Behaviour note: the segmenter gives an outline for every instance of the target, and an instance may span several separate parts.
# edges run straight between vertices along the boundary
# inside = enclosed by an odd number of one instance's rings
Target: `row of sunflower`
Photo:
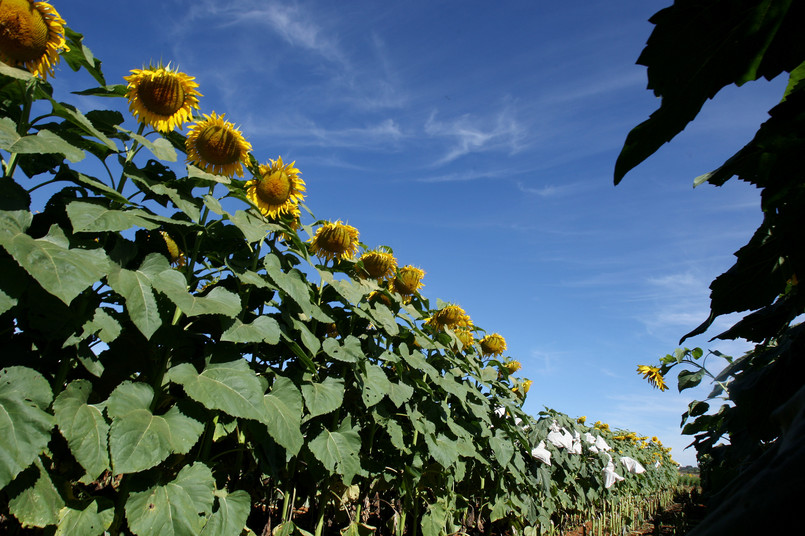
[[[357,229],[340,221],[303,225],[301,215],[306,187],[296,166],[279,158],[259,165],[242,133],[221,114],[200,114],[200,89],[192,77],[162,64],[132,71],[123,84],[107,84],[97,60],[48,3],[25,0],[1,0],[0,9],[0,149],[3,168],[0,195],[0,533],[13,535],[47,527],[59,534],[215,535],[264,534],[441,534],[481,530],[550,533],[570,514],[614,504],[622,494],[651,493],[672,482],[667,455],[643,488],[627,474],[620,483],[605,487],[604,454],[588,449],[575,456],[552,444],[538,451],[553,425],[582,434],[592,430],[554,411],[533,419],[521,409],[530,381],[514,377],[521,364],[504,356],[507,341],[495,332],[476,339],[479,329],[458,304],[431,304],[420,292],[425,271],[410,265],[400,267],[389,247],[361,251]],[[83,111],[55,99],[49,81],[60,58],[73,70],[89,73],[99,85],[78,93],[86,96],[123,97],[139,125],[136,132],[126,129],[127,117],[117,109]],[[601,440],[648,467],[654,443],[643,450],[600,429]],[[246,209],[224,207],[231,197],[245,202]],[[88,154],[103,165],[83,165]]]

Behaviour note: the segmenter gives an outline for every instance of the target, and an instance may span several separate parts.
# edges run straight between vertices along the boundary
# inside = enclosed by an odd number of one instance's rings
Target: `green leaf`
[[[395,317],[391,312],[388,307],[381,303],[376,303],[371,309],[371,316],[377,325],[383,328],[388,335],[394,336],[399,333],[399,326],[396,321]]]
[[[339,378],[327,377],[322,383],[306,383],[302,385],[301,390],[307,407],[311,417],[330,413],[342,405],[344,397],[344,380]]]
[[[678,376],[678,388],[680,392],[686,389],[696,387],[701,381],[705,374],[705,369],[701,369],[695,372],[685,370],[681,371]]]
[[[104,145],[112,151],[118,151],[117,146],[94,126],[82,113],[71,106],[56,101],[51,98],[50,101],[53,108],[54,115],[64,118],[77,126],[87,134],[96,138]]]
[[[133,139],[150,150],[157,159],[170,162],[177,162],[177,153],[169,141],[161,136],[153,142],[144,137],[117,125],[114,128],[126,134]]]
[[[388,395],[390,400],[399,408],[410,399],[414,392],[413,387],[403,383],[392,382],[389,384]]]
[[[334,359],[345,362],[354,363],[364,358],[364,354],[361,348],[360,340],[349,334],[343,341],[342,345],[339,341],[331,338],[325,339],[323,346],[325,353]]]
[[[9,510],[20,522],[23,527],[43,527],[57,524],[59,511],[64,507],[64,502],[55,487],[49,475],[38,458],[33,466],[19,475],[8,489],[9,500],[8,505]]]
[[[163,461],[171,453],[183,454],[188,452],[199,438],[204,428],[203,424],[182,414],[178,407],[174,406],[163,416],[154,415],[149,408],[153,398],[153,390],[148,384],[125,381],[112,392],[107,402],[107,412],[112,419],[109,441],[112,465],[115,474],[121,474],[137,472],[151,468]]]
[[[315,356],[319,351],[321,347],[321,344],[318,337],[310,331],[305,323],[295,318],[292,321],[293,326],[299,333],[303,343],[310,353],[310,354]]]
[[[92,190],[100,193],[112,200],[125,205],[130,204],[130,202],[126,197],[95,178],[76,172],[72,176],[75,181],[88,187]]]
[[[126,311],[134,324],[148,340],[162,324],[156,300],[152,290],[150,276],[146,271],[149,267],[149,258],[153,260],[157,257],[165,261],[165,265],[169,266],[164,256],[159,254],[150,254],[143,262],[137,272],[125,269],[114,270],[108,274],[107,280],[111,288],[125,299]]]
[[[377,404],[390,391],[391,385],[383,369],[376,365],[367,362],[365,374],[359,375],[357,379],[362,388],[362,399],[367,408]]]
[[[224,489],[215,493],[217,500],[217,508],[202,529],[200,536],[239,536],[246,525],[247,519],[251,509],[251,499],[248,493],[242,490],[238,490],[232,493],[227,493]]]
[[[310,450],[317,459],[331,472],[336,472],[344,477],[343,482],[348,486],[351,482],[352,478],[360,469],[359,453],[361,446],[361,441],[357,431],[352,428],[349,417],[342,422],[338,430],[332,432],[326,429],[308,444]]]
[[[7,295],[7,294],[0,289],[0,314],[4,313],[9,310],[13,307],[18,303],[17,299]]]
[[[69,243],[62,230],[54,224],[45,237],[34,239],[21,232],[10,238],[0,232],[0,243],[14,258],[45,290],[59,298],[67,305],[84,290],[105,276],[110,262],[103,249],[84,249],[70,248]]]
[[[220,314],[233,318],[239,314],[241,310],[240,296],[221,287],[215,287],[205,297],[197,297],[187,291],[187,282],[184,275],[170,268],[151,278],[153,287],[164,294],[174,303],[189,317],[210,314]]]
[[[261,421],[265,418],[263,400],[264,388],[255,372],[250,368],[244,359],[222,363],[211,363],[199,374],[191,364],[185,363],[173,367],[168,374],[168,379],[183,386],[188,396],[210,409],[223,411],[231,416]]]
[[[304,275],[298,270],[294,268],[290,270],[286,273],[281,266],[279,258],[272,254],[267,254],[264,259],[264,264],[268,277],[301,308],[302,312],[309,317],[313,317],[313,306],[311,299],[309,285]]]
[[[302,396],[294,383],[288,378],[277,376],[270,391],[263,397],[264,411],[263,420],[267,427],[269,433],[276,442],[285,448],[289,455],[296,456],[304,442],[304,438],[300,430],[303,407]]]
[[[423,515],[420,523],[423,536],[439,536],[444,533],[448,515],[448,511],[444,504],[443,500],[439,500],[429,505],[426,513]]]
[[[66,141],[50,130],[41,130],[34,135],[29,135],[21,137],[11,143],[4,143],[2,138],[0,138],[0,148],[12,153],[27,154],[62,154],[72,162],[77,162],[83,159],[85,155],[83,151]]]
[[[121,333],[121,327],[117,320],[104,310],[101,306],[95,310],[93,318],[82,326],[82,333],[79,335],[74,335],[68,338],[61,347],[65,348],[69,346],[75,345],[91,336],[97,335],[103,342],[109,343],[116,339]]]
[[[69,507],[62,508],[59,512],[59,518],[55,536],[100,536],[110,527],[114,519],[114,503],[103,499],[95,499],[82,509],[76,509]]]
[[[231,179],[222,175],[211,174],[193,165],[187,165],[187,176],[191,179],[197,179],[224,184],[231,184]]]
[[[10,66],[4,62],[0,62],[0,74],[20,80],[26,81],[26,82],[32,79],[33,75],[28,71]]]
[[[109,426],[103,416],[102,409],[94,405],[86,404],[93,386],[87,380],[74,380],[59,395],[53,403],[53,407],[59,431],[67,441],[71,452],[87,473],[82,480],[88,482],[95,480],[103,471],[109,468],[108,445],[107,440]]]
[[[446,469],[453,465],[458,459],[458,453],[456,443],[443,434],[433,435],[435,434],[425,434],[424,438],[428,447],[428,451],[433,458],[435,460]]]
[[[163,536],[195,536],[199,534],[213,505],[215,481],[209,468],[203,464],[197,462],[182,469],[174,480],[165,485],[158,485],[144,491],[131,493],[125,505],[125,512],[129,527],[133,533],[142,536],[158,535]]]
[[[52,400],[52,393],[49,383],[41,374],[32,369],[19,366],[13,366],[0,370],[0,489],[6,486],[14,477],[31,464],[46,447],[50,439],[50,432],[54,424],[54,418],[46,411]]]
[[[120,210],[114,210],[97,203],[78,201],[73,201],[66,208],[67,213],[75,232],[110,232],[123,231],[135,227],[140,227],[151,230],[157,228],[161,225],[147,218],[148,213],[140,209]]]
[[[262,316],[247,324],[243,324],[239,319],[235,319],[227,330],[221,336],[222,341],[241,343],[252,343],[265,342],[271,344],[276,344],[280,341],[281,331],[278,322],[273,318],[266,316]]]
[[[266,222],[265,219],[257,215],[250,211],[245,211],[239,210],[230,216],[232,223],[241,231],[248,242],[257,242],[264,239],[271,232],[275,232],[283,230],[280,226]]]

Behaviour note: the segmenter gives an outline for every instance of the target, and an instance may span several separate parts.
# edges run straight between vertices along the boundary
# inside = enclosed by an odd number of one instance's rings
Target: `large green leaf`
[[[163,293],[189,317],[210,314],[220,314],[233,318],[241,312],[241,304],[239,296],[221,287],[215,287],[204,297],[195,296],[188,292],[186,277],[174,269],[169,269],[162,272],[151,279],[153,287]]]
[[[364,404],[368,408],[380,402],[384,396],[390,392],[391,384],[382,368],[376,365],[367,362],[365,373],[358,375],[357,379],[362,390],[361,394]]]
[[[0,232],[0,243],[28,273],[36,279],[43,288],[69,305],[76,296],[103,277],[109,268],[110,260],[102,249],[80,249],[70,248],[69,243],[64,233],[58,226],[53,225],[45,237],[34,239],[21,231],[12,238]]]
[[[95,480],[103,471],[109,468],[108,445],[107,437],[109,430],[109,426],[103,416],[102,409],[95,405],[86,404],[93,386],[87,380],[75,380],[68,385],[56,399],[53,404],[57,424],[61,433],[67,441],[71,452],[77,461],[83,466],[87,473],[82,480],[89,481]]]
[[[83,159],[85,155],[83,151],[68,142],[50,130],[41,130],[35,134],[18,137],[15,139],[4,136],[0,137],[0,148],[12,153],[29,154],[62,154],[72,162],[77,162]]]
[[[267,254],[264,259],[264,264],[268,277],[287,295],[301,308],[302,312],[309,317],[313,317],[313,310],[314,306],[311,301],[310,289],[304,274],[295,268],[287,271],[285,271],[281,265],[279,258],[272,254]]]
[[[215,481],[209,468],[201,463],[195,463],[183,468],[174,480],[164,485],[158,485],[144,491],[131,493],[125,505],[126,519],[132,532],[140,536],[197,536],[206,522],[206,517],[211,512],[214,499],[214,489]]]
[[[649,89],[662,98],[660,107],[650,118],[630,131],[615,167],[615,183],[620,182],[624,175],[684,129],[696,116],[704,103],[724,87],[733,84],[739,85],[762,76],[771,79],[783,71],[792,71],[802,60],[801,22],[805,16],[802,2],[790,0],[714,0],[707,2],[677,2],[655,14],[651,20],[656,26],[637,62],[648,67]]]
[[[302,396],[295,384],[288,378],[277,376],[270,391],[263,398],[264,410],[264,420],[269,433],[276,442],[284,447],[289,455],[297,455],[304,442],[304,438],[300,430],[303,407]]]
[[[59,512],[58,525],[54,536],[100,536],[110,527],[114,519],[114,503],[101,499],[95,499],[82,509],[76,509],[69,507],[62,508]]]
[[[389,385],[388,394],[389,398],[398,408],[410,399],[414,392],[414,388],[404,383],[391,382]]]
[[[114,128],[126,134],[139,143],[149,149],[156,158],[160,160],[171,162],[177,161],[177,153],[169,141],[162,137],[157,138],[156,140],[152,142],[143,136],[137,134],[117,125]]]
[[[91,336],[96,335],[104,342],[109,343],[116,339],[120,334],[122,328],[115,318],[103,309],[105,308],[97,307],[92,319],[86,322],[82,327],[82,333],[79,335],[75,334],[67,339],[63,345],[63,348],[77,344]]]
[[[52,400],[52,393],[49,383],[38,371],[17,365],[0,370],[0,490],[4,487],[17,475],[32,463],[47,445],[50,439],[50,432],[54,424],[54,418],[46,411]]]
[[[433,458],[441,465],[445,468],[452,466],[458,459],[458,452],[456,442],[450,439],[443,434],[425,434],[424,438],[428,447],[428,451]]]
[[[7,490],[9,496],[8,509],[18,519],[23,527],[44,527],[48,525],[55,525],[58,521],[59,512],[64,506],[64,502],[54,485],[48,473],[37,457],[34,465],[19,475]]]
[[[217,508],[202,529],[200,536],[239,536],[245,527],[247,519],[251,509],[251,499],[248,493],[242,490],[238,490],[232,493],[228,493],[224,490],[220,490],[215,493],[217,501]]]
[[[359,339],[352,335],[348,335],[340,344],[338,340],[330,338],[324,340],[323,347],[324,351],[331,357],[336,360],[350,363],[354,363],[364,358],[364,354],[361,348],[361,344]]]
[[[152,387],[144,383],[127,381],[118,386],[112,393],[107,402],[107,413],[113,419],[109,436],[109,444],[113,469],[115,474],[122,474],[142,471],[155,466],[165,459],[171,453],[183,454],[188,452],[199,438],[204,428],[203,424],[181,413],[178,407],[174,406],[165,415],[159,416],[153,414],[149,408],[154,395]]]
[[[109,232],[121,231],[136,227],[141,227],[147,229],[157,229],[160,224],[148,219],[149,213],[139,209],[119,210],[111,209],[98,203],[79,201],[73,201],[66,208],[67,213],[75,232]]]
[[[148,271],[149,261],[158,258],[162,259],[167,264],[165,257],[159,254],[150,254],[143,262],[140,268],[136,271],[124,269],[114,270],[109,273],[107,280],[112,289],[124,298],[127,312],[132,321],[142,334],[149,340],[162,323],[157,304],[151,285],[151,275]]]
[[[342,405],[344,397],[344,380],[339,378],[327,377],[322,383],[306,383],[302,385],[301,390],[307,407],[309,412],[312,417],[329,413],[333,411]]]
[[[264,387],[256,374],[242,358],[235,361],[220,363],[210,363],[200,374],[192,365],[185,363],[173,367],[168,374],[168,379],[183,386],[186,394],[209,409],[220,410],[232,416],[263,421],[265,416],[263,403]]]
[[[273,318],[266,316],[261,316],[248,324],[244,324],[238,319],[234,319],[231,326],[222,334],[221,341],[248,343],[265,342],[271,344],[276,344],[280,341],[281,331],[278,322]]]
[[[343,482],[348,485],[351,483],[352,478],[360,469],[360,461],[359,454],[361,446],[361,441],[357,430],[352,427],[351,420],[347,417],[336,431],[324,430],[308,444],[310,450],[317,459],[321,461],[329,471],[336,472],[344,477]]]

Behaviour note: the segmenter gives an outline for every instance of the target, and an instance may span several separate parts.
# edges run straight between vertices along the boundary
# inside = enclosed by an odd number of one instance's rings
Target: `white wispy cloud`
[[[523,148],[523,144],[526,134],[526,128],[514,118],[513,110],[507,105],[503,109],[489,117],[483,118],[476,117],[470,114],[465,114],[457,118],[448,120],[438,120],[436,109],[431,113],[424,125],[424,130],[427,135],[434,138],[447,138],[450,142],[446,153],[432,165],[439,166],[451,162],[467,154],[490,151],[500,151],[514,154]]]
[[[366,149],[376,149],[381,148],[392,149],[407,136],[397,122],[390,118],[368,125],[340,128],[327,128],[308,118],[300,116],[277,118],[273,121],[266,122],[262,116],[256,115],[245,121],[244,127],[251,135],[280,137],[285,140],[292,140],[296,146],[312,146],[334,148],[349,148],[358,147]]]

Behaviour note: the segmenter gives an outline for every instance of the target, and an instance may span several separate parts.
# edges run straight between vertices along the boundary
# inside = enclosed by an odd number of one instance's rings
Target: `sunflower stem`
[[[128,179],[126,172],[129,165],[132,161],[134,157],[139,152],[140,146],[139,142],[135,139],[131,147],[126,152],[126,158],[124,163],[123,163],[120,180],[116,189],[117,192],[122,194],[123,189]],[[137,135],[142,135],[145,127],[145,123],[140,123],[138,128]]]
[[[193,281],[194,268],[197,261],[199,251],[204,233],[206,222],[210,212],[209,207],[205,204],[201,214],[199,223],[202,229],[197,232],[196,239],[193,246],[193,250],[186,266],[187,269],[186,274],[186,278],[189,284],[195,284]],[[214,184],[209,187],[209,191],[208,195],[212,196],[215,186]]]
[[[30,83],[25,87],[23,105],[19,121],[17,127],[17,134],[21,137],[26,135],[30,126],[29,120],[35,87],[35,83]],[[11,153],[10,157],[7,163],[3,175],[11,178],[16,170],[19,154],[17,153]]]

